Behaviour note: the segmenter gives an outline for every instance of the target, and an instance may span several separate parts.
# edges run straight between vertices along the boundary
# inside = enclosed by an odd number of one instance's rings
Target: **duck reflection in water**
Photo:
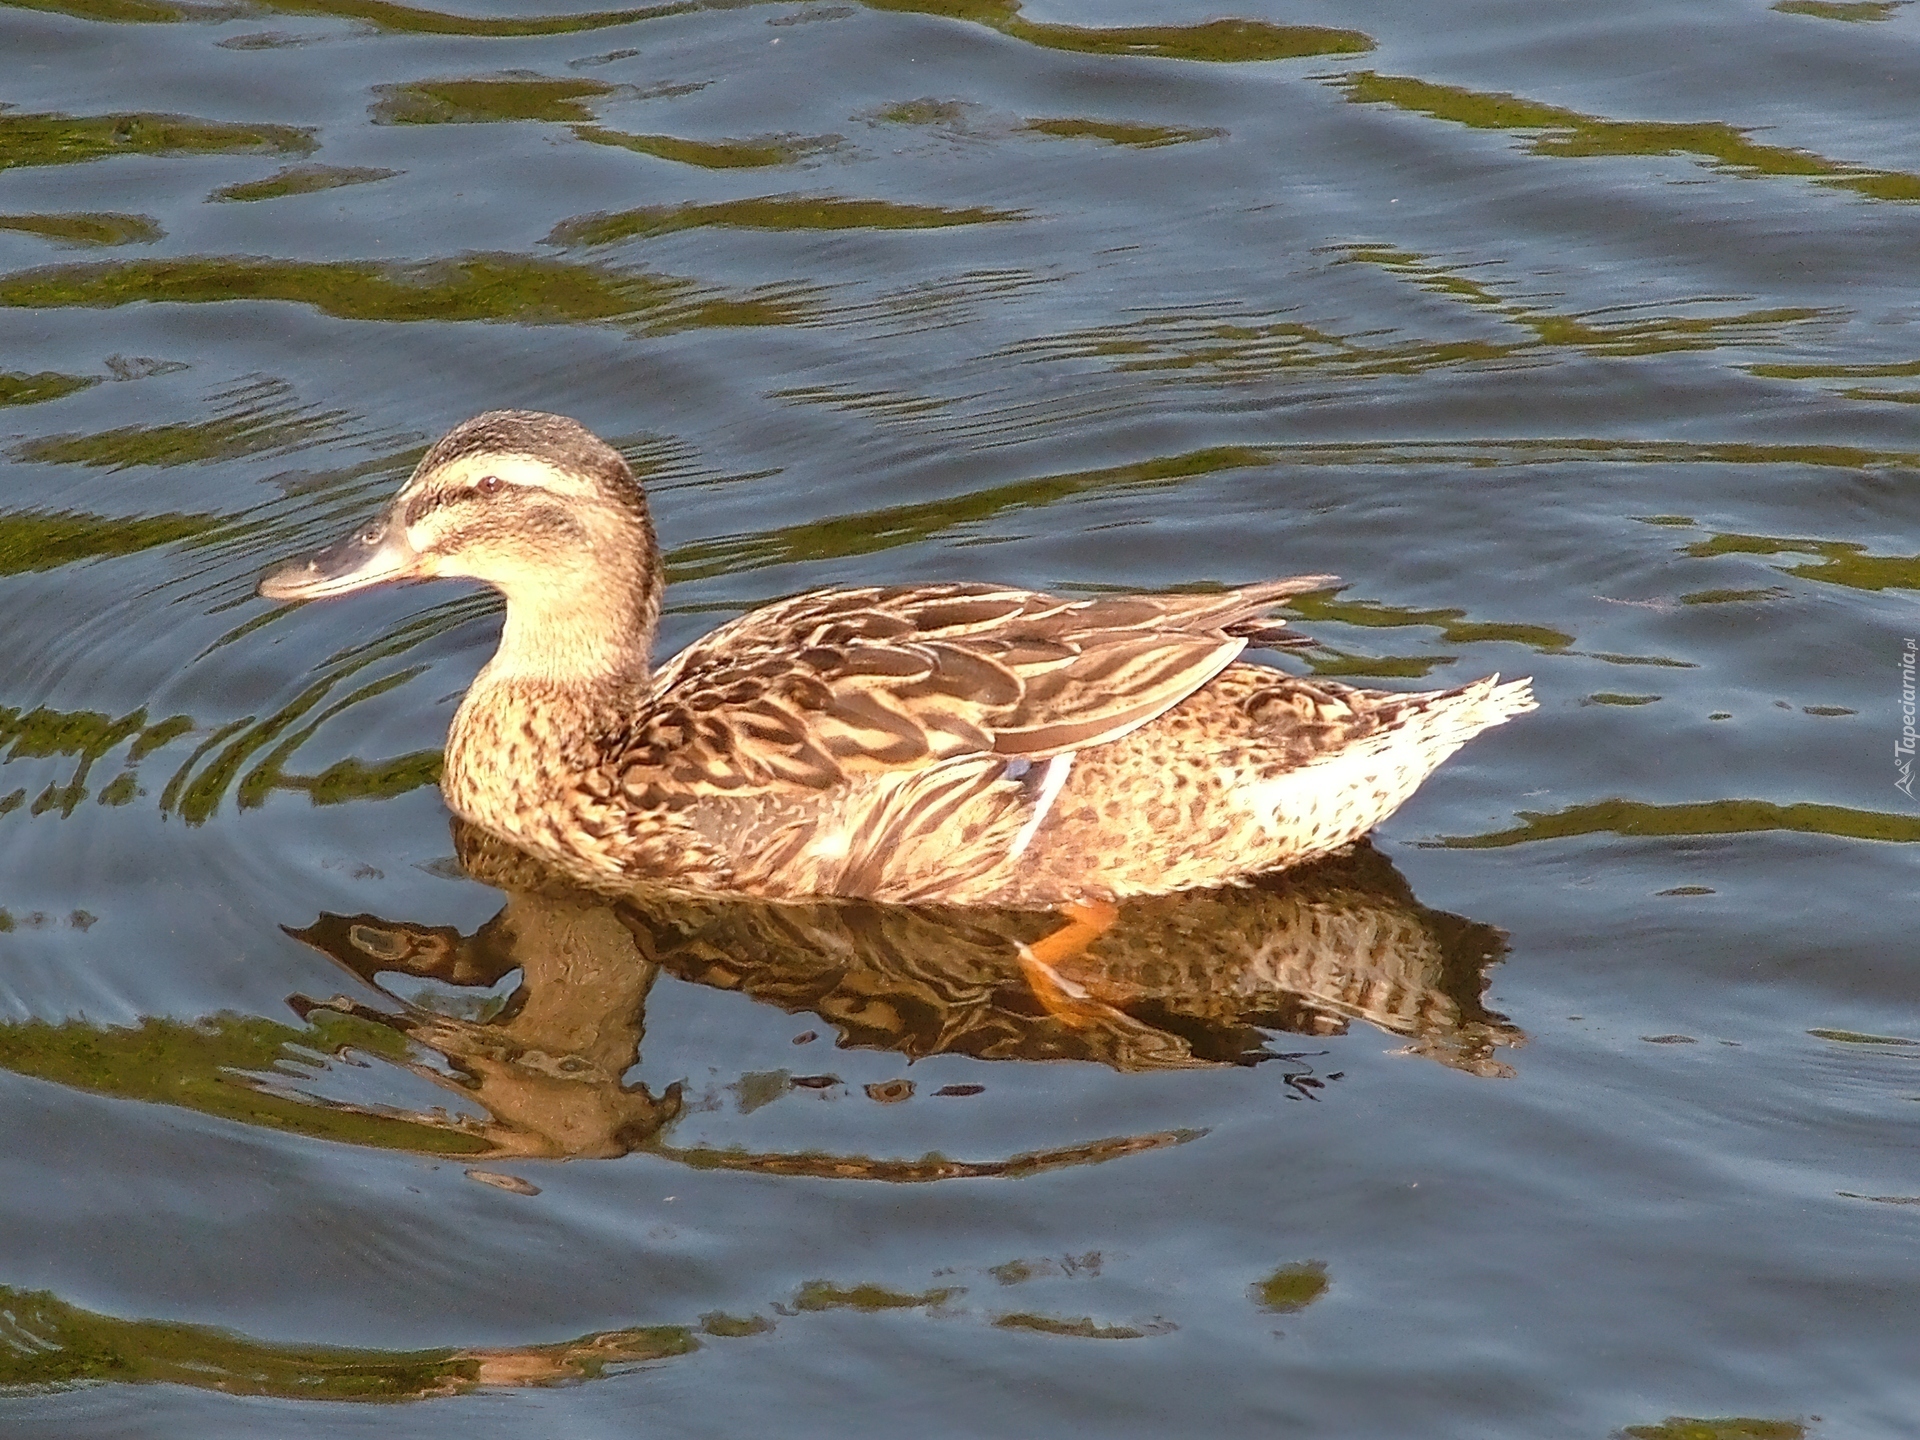
[[[1496,1051],[1523,1043],[1523,1033],[1481,1003],[1489,968],[1505,950],[1498,930],[1421,906],[1393,866],[1364,843],[1337,857],[1244,886],[1130,900],[1085,950],[1074,971],[1085,994],[1068,1016],[1035,996],[1019,951],[1058,924],[1052,913],[826,902],[796,904],[637,891],[614,896],[591,891],[475,827],[455,821],[455,847],[466,875],[506,892],[507,904],[473,934],[375,917],[326,915],[293,933],[396,1002],[394,1009],[294,997],[301,1015],[332,1008],[393,1028],[445,1060],[414,1069],[485,1112],[485,1119],[410,1116],[477,1134],[497,1156],[614,1157],[651,1144],[682,1107],[677,1084],[658,1095],[624,1078],[639,1058],[647,994],[658,974],[746,994],[791,1013],[812,1013],[837,1030],[841,1047],[892,1050],[912,1058],[950,1052],[988,1060],[1088,1060],[1123,1071],[1254,1063],[1279,1058],[1265,1032],[1337,1036],[1356,1018],[1407,1040],[1407,1051],[1480,1076],[1511,1074]],[[748,1168],[925,1180],[951,1174],[1012,1173],[1007,1166],[763,1156],[736,1158]],[[1173,1140],[1170,1136],[1107,1142],[1025,1160],[1013,1169],[1092,1160]],[[493,991],[516,970],[519,980],[502,1004]],[[403,976],[435,981],[423,994],[405,984]],[[710,1151],[704,1163],[735,1164]]]

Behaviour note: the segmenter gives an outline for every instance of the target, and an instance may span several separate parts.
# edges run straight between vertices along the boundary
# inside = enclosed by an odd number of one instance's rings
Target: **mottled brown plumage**
[[[487,581],[508,599],[501,647],[470,688],[450,731],[442,789],[456,813],[603,884],[645,879],[699,892],[1042,906],[1210,886],[1324,854],[1358,837],[1400,805],[1433,768],[1479,730],[1534,707],[1525,681],[1401,695],[1300,678],[1240,659],[1246,647],[1298,643],[1271,612],[1286,597],[1333,583],[1330,576],[1291,577],[1219,593],[1060,597],[982,584],[817,591],[750,611],[651,671],[648,657],[662,596],[657,545],[641,491],[620,455],[569,419],[523,412],[492,412],[461,425],[433,447],[380,521],[336,546],[268,573],[260,592],[285,600],[342,593],[381,581],[459,575]]]

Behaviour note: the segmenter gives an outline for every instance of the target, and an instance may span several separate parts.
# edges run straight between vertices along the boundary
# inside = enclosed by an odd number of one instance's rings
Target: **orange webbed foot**
[[[1107,901],[1084,901],[1059,907],[1068,923],[1031,945],[1021,944],[1017,947],[1018,960],[1033,992],[1048,1013],[1065,1025],[1078,1029],[1125,1019],[1112,1007],[1095,997],[1086,985],[1072,976],[1073,962],[1118,919],[1118,907]]]

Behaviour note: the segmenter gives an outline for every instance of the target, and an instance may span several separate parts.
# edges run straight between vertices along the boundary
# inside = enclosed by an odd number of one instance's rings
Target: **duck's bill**
[[[408,543],[401,527],[382,520],[316,552],[281,563],[262,574],[256,593],[265,598],[284,601],[316,599],[346,594],[380,584],[422,577],[418,555]]]

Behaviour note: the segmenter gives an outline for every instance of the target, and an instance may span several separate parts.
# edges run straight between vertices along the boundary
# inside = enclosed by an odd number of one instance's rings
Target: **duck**
[[[391,583],[456,577],[489,585],[506,600],[499,646],[468,688],[449,727],[440,787],[456,816],[594,885],[785,901],[826,899],[1052,910],[1068,916],[1051,956],[1081,951],[1126,898],[1229,885],[1342,850],[1395,812],[1437,766],[1481,731],[1535,708],[1529,681],[1487,677],[1451,689],[1389,693],[1292,673],[1246,655],[1311,644],[1275,612],[1290,598],[1336,585],[1332,575],[1298,575],[1201,593],[1058,595],[984,582],[822,588],[751,609],[657,665],[652,662],[665,585],[659,543],[642,488],[621,452],[570,417],[502,409],[468,419],[432,445],[383,513],[330,546],[269,568],[257,593],[276,602],[327,599]],[[1035,953],[1034,967],[1070,1009],[1072,984]]]

